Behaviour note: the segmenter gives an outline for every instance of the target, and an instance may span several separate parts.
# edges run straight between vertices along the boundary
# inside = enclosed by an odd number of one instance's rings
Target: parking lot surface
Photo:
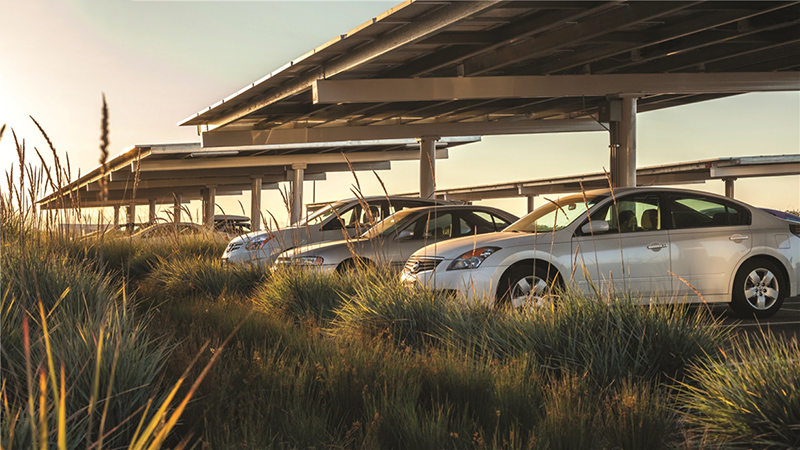
[[[750,337],[758,337],[770,332],[778,336],[783,336],[788,340],[793,338],[797,339],[800,334],[800,296],[786,299],[780,310],[773,316],[767,319],[755,320],[757,319],[742,319],[735,316],[727,305],[713,305],[711,309],[713,315],[721,320],[724,327],[733,327],[736,334],[745,334]]]

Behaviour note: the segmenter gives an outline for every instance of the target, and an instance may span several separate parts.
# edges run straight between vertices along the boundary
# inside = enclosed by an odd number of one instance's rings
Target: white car
[[[381,220],[402,209],[436,204],[451,203],[437,200],[410,197],[386,196],[375,196],[359,199],[355,198],[332,203],[322,208],[290,227],[248,233],[231,240],[222,256],[222,263],[250,263],[270,266],[281,252],[302,245],[352,237],[362,233]]]
[[[365,264],[386,263],[397,269],[401,269],[410,255],[425,245],[458,237],[500,231],[519,218],[498,208],[470,205],[437,205],[402,210],[380,222],[357,238],[319,243],[294,248],[283,253],[277,258],[276,265],[296,264],[316,268],[323,272],[342,271],[355,266],[357,261]]]
[[[630,292],[646,301],[726,302],[740,316],[769,317],[778,310],[787,296],[796,296],[800,290],[800,225],[780,219],[759,209],[729,198],[696,191],[659,188],[618,188],[568,196],[539,208],[501,232],[456,239],[422,248],[411,256],[400,277],[409,285],[423,284],[438,290],[457,291],[473,299],[485,298],[499,305],[519,306],[547,301],[545,296],[553,285],[574,286],[585,292],[600,291]]]

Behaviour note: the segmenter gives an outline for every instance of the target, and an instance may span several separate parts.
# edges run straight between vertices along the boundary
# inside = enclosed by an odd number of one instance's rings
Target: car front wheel
[[[779,310],[788,291],[788,283],[784,278],[781,270],[776,264],[768,260],[758,259],[745,262],[740,268],[735,277],[730,307],[738,316],[745,317],[767,318],[773,315]]]
[[[511,268],[505,276],[500,286],[502,295],[498,304],[502,307],[508,307],[517,309],[527,307],[539,307],[549,305],[552,301],[552,285],[555,277],[552,268],[549,272],[545,267],[524,265]]]

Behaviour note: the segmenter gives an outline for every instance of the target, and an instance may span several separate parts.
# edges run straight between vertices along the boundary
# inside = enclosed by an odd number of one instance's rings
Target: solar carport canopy
[[[800,5],[796,2],[746,1],[641,1],[637,2],[523,1],[407,1],[357,28],[334,39],[180,123],[201,128],[204,147],[265,144],[420,136],[476,135],[598,129],[595,119],[603,119],[604,102],[611,96],[636,96],[639,113],[746,92],[797,89],[800,63]]]

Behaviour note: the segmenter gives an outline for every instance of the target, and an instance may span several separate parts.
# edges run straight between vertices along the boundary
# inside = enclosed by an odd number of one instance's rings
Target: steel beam
[[[520,76],[457,77],[447,78],[377,79],[319,80],[313,83],[313,100],[315,104],[362,103],[475,100],[506,98],[536,98],[602,96],[617,94],[635,94],[639,95],[664,94],[733,93],[800,90],[800,79],[795,72],[776,72],[772,73],[679,73]]]
[[[710,177],[715,179],[736,178],[790,175],[796,175],[800,174],[800,163],[796,162],[787,162],[787,163],[739,166],[735,165],[726,166],[722,165],[712,165],[710,172]]]
[[[346,160],[343,154],[283,155],[273,156],[225,157],[210,159],[184,160],[154,161],[142,161],[137,165],[142,172],[159,171],[183,171],[201,169],[210,169],[223,170],[229,168],[261,166],[289,166],[295,164],[305,164],[311,161],[318,164],[325,163],[344,163],[348,160],[353,163],[389,161],[405,161],[418,159],[418,152],[410,151],[378,152],[364,152],[348,153]],[[436,159],[446,159],[448,155],[448,149],[436,149]]]
[[[276,128],[268,130],[258,130],[206,132],[202,134],[203,145],[209,147],[232,147],[251,146],[255,149],[271,150],[273,145],[295,145],[299,143],[345,143],[349,140],[364,140],[411,139],[412,144],[415,137],[433,135],[442,137],[441,142],[447,142],[450,137],[470,136],[472,140],[478,140],[477,136],[590,131],[604,131],[603,126],[592,119],[553,119],[551,120],[526,120],[483,122],[459,122],[397,125],[326,127],[306,128]]]

